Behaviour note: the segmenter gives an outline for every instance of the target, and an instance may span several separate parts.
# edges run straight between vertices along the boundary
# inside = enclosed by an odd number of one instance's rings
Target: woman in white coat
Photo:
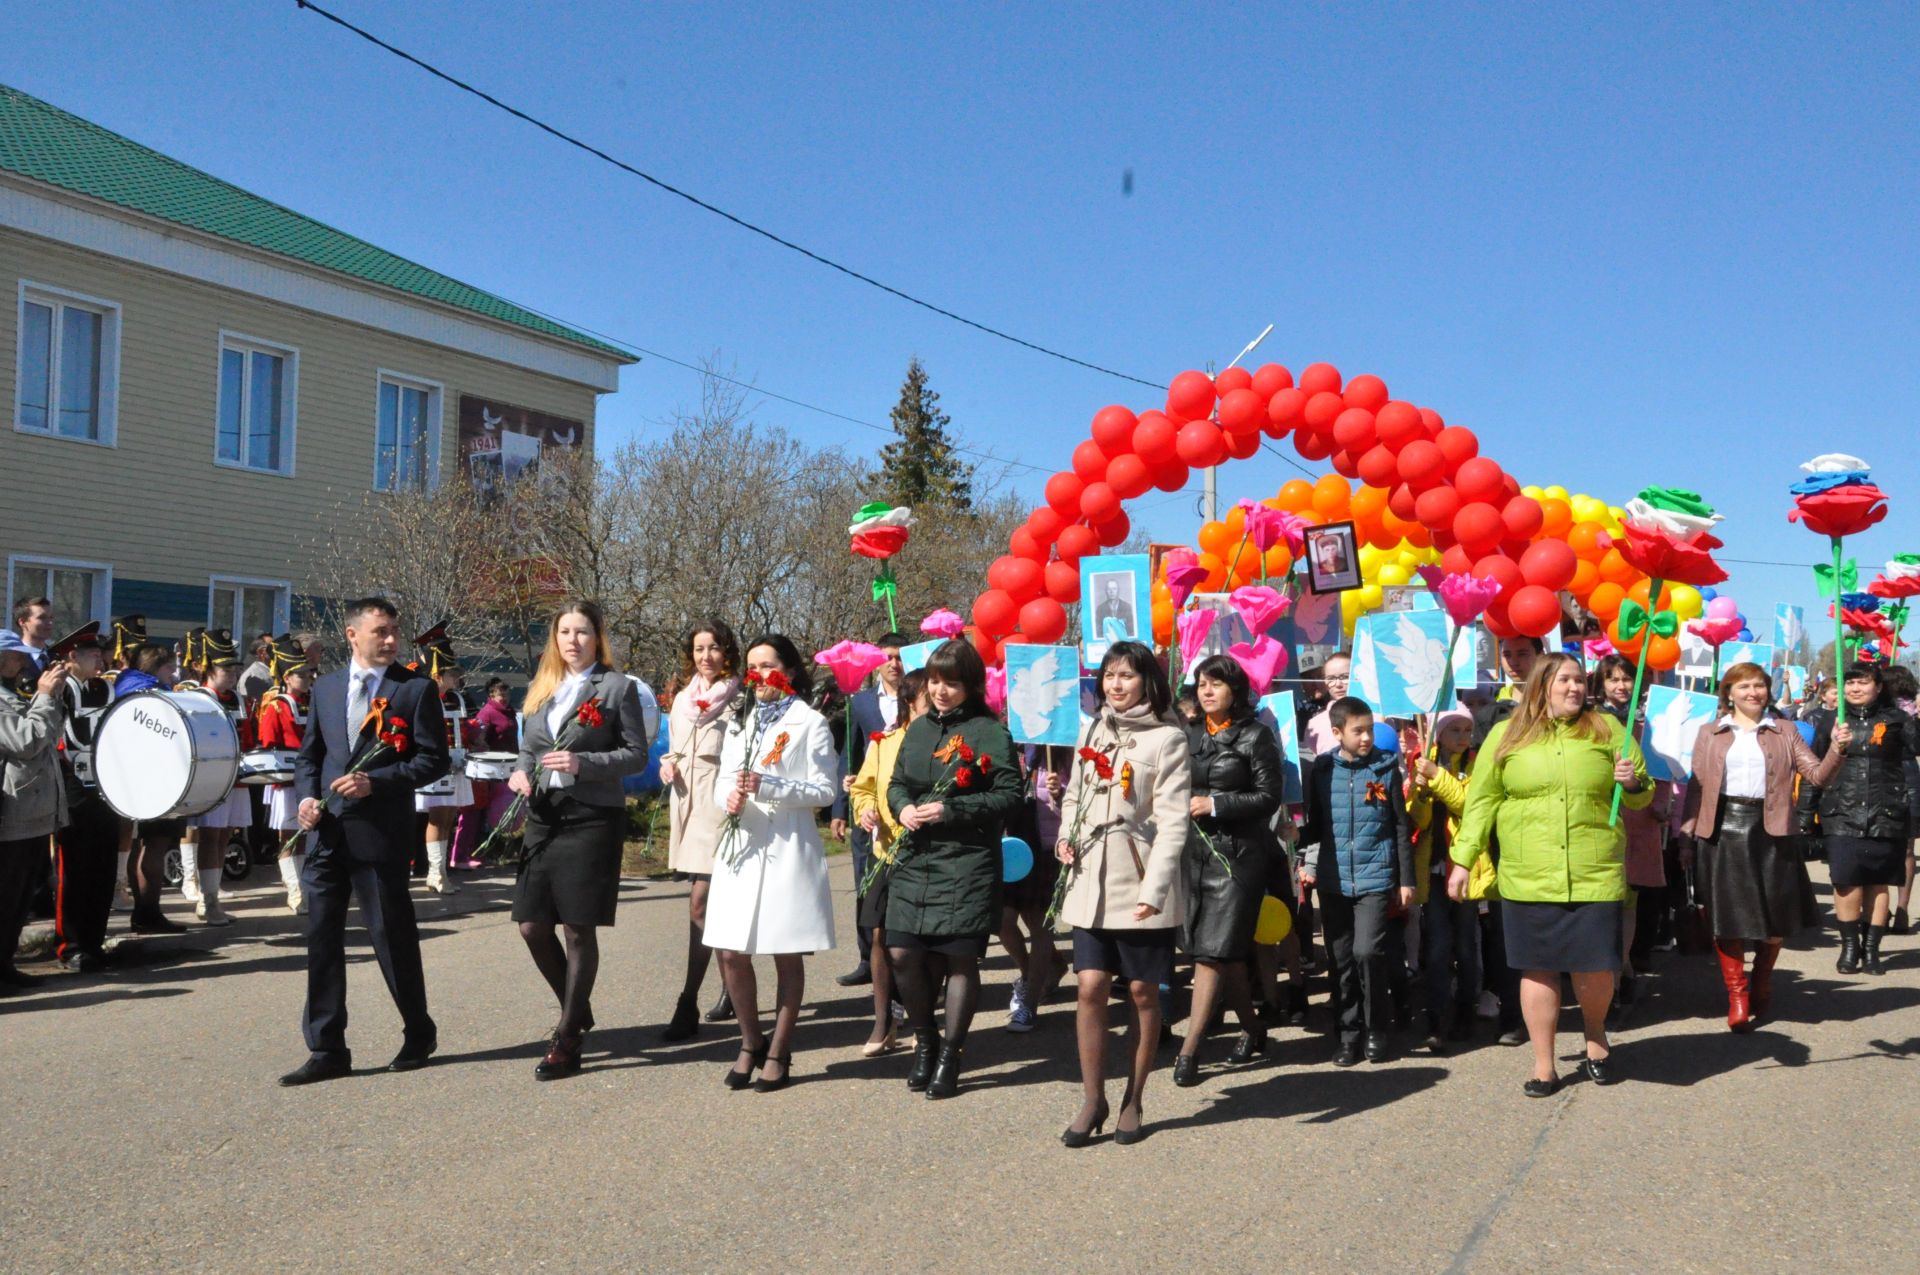
[[[839,763],[827,721],[804,701],[811,689],[810,670],[789,638],[769,633],[747,644],[745,680],[754,693],[728,727],[713,797],[736,823],[723,830],[713,864],[703,940],[715,950],[741,1029],[741,1055],[724,1080],[729,1088],[770,1092],[786,1087],[790,1076],[791,1041],[804,991],[804,955],[834,946],[832,900],[815,811],[832,803],[839,790]],[[762,1033],[758,1017],[754,955],[772,955],[777,973],[776,1010],[771,1038]]]

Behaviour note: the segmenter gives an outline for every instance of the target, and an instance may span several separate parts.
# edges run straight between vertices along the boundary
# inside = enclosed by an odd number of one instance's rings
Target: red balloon
[[[1049,505],[1043,505],[1033,510],[1025,525],[1026,529],[1038,543],[1044,546],[1051,546],[1060,531],[1067,523],[1067,519]],[[1075,495],[1076,509],[1078,496],[1077,491]]]
[[[1178,374],[1170,384],[1166,404],[1168,415],[1184,420],[1200,420],[1210,415],[1217,398],[1213,382],[1202,372],[1190,370]]]
[[[1323,391],[1308,398],[1302,417],[1306,426],[1318,431],[1330,431],[1341,412],[1347,410],[1339,394],[1331,391]]]
[[[1027,602],[1019,611],[1020,630],[1028,641],[1035,644],[1052,644],[1063,636],[1066,630],[1067,616],[1061,604],[1050,597],[1040,597]]]
[[[1071,461],[1073,472],[1085,483],[1092,483],[1103,478],[1108,464],[1107,456],[1093,440],[1087,439],[1078,444],[1073,451]]]
[[[986,633],[979,625],[975,624],[966,628],[966,639],[972,644],[984,663],[990,666],[994,665],[1000,660],[998,640]]]
[[[1389,399],[1387,387],[1382,379],[1370,374],[1362,374],[1355,377],[1347,384],[1343,397],[1349,408],[1359,408],[1376,413]]]
[[[1469,574],[1472,569],[1472,558],[1463,547],[1456,544],[1443,550],[1440,566],[1446,574]]]
[[[1552,590],[1536,584],[1528,584],[1515,591],[1507,603],[1508,622],[1523,636],[1544,637],[1561,621],[1561,610],[1558,597]]]
[[[1108,483],[1101,481],[1090,483],[1083,491],[1080,504],[1082,514],[1090,524],[1102,522],[1119,512],[1121,500]]]
[[[1350,479],[1358,478],[1358,467],[1357,458],[1350,452],[1343,448],[1339,448],[1331,456],[1330,463],[1337,473]]]
[[[1326,459],[1333,454],[1333,443],[1330,436],[1325,436],[1303,429],[1295,433],[1295,449],[1302,458],[1309,461],[1317,461]]]
[[[1391,488],[1388,499],[1388,509],[1398,518],[1404,522],[1413,520],[1417,497],[1411,487],[1403,482]],[[1404,537],[1398,534],[1393,534],[1387,537],[1389,545]]]
[[[1097,412],[1092,421],[1091,434],[1094,441],[1109,458],[1117,457],[1132,450],[1132,436],[1137,422],[1133,411],[1121,405],[1110,405]]]
[[[1266,403],[1251,388],[1236,388],[1225,392],[1220,400],[1218,417],[1221,428],[1231,434],[1257,433],[1265,422]]]
[[[1176,452],[1181,460],[1194,467],[1206,467],[1219,464],[1226,456],[1225,444],[1220,430],[1209,421],[1195,420],[1181,427],[1176,439]]]
[[[1445,424],[1443,419],[1439,413],[1430,408],[1420,407],[1419,411],[1421,416],[1423,429],[1429,441],[1436,441],[1438,436]]]
[[[1153,487],[1164,492],[1177,492],[1185,486],[1190,476],[1189,466],[1175,457],[1169,461],[1155,466],[1153,470]]]
[[[1298,383],[1300,388],[1309,398],[1315,394],[1325,391],[1337,392],[1341,385],[1341,376],[1338,370],[1328,363],[1313,363],[1303,370]]]
[[[1454,476],[1454,485],[1463,500],[1469,502],[1484,501],[1490,504],[1497,504],[1502,493],[1503,472],[1497,462],[1483,457],[1475,457],[1459,464]]]
[[[1076,564],[1053,561],[1046,564],[1044,571],[1044,586],[1046,594],[1062,604],[1069,605],[1076,603],[1080,596],[1080,575]]]
[[[1033,559],[1008,555],[998,558],[990,567],[987,574],[988,585],[1002,590],[1018,603],[1038,594],[1042,588],[1044,576],[1041,564]]]
[[[1369,486],[1387,489],[1393,487],[1398,477],[1397,459],[1392,451],[1383,445],[1376,445],[1361,454],[1358,466],[1359,477]]]
[[[1129,453],[1113,458],[1108,467],[1106,482],[1121,500],[1136,498],[1152,486],[1151,468],[1145,460],[1136,454]]]
[[[1112,518],[1094,525],[1093,529],[1101,547],[1114,548],[1125,542],[1131,531],[1130,520],[1124,511],[1114,513]]]
[[[1348,408],[1336,417],[1333,427],[1335,441],[1341,447],[1358,455],[1371,448],[1377,440],[1374,414],[1364,409]]]
[[[1100,546],[1097,535],[1091,527],[1077,523],[1063,529],[1056,540],[1055,551],[1061,561],[1077,563],[1080,558],[1097,552]]]
[[[1450,529],[1461,506],[1459,495],[1452,487],[1442,484],[1420,493],[1416,502],[1415,519],[1430,529]]]
[[[1079,499],[1085,483],[1076,473],[1060,472],[1052,476],[1045,485],[1044,493],[1048,505],[1065,519],[1077,518],[1079,514]]]
[[[1422,439],[1407,443],[1398,454],[1397,467],[1400,477],[1412,485],[1431,485],[1443,475],[1445,462],[1440,450],[1435,444]]]
[[[1222,399],[1232,391],[1251,387],[1252,381],[1252,373],[1244,367],[1236,365],[1226,369],[1215,376],[1213,384],[1216,392]]]
[[[1443,455],[1448,466],[1456,470],[1468,461],[1474,459],[1478,453],[1478,440],[1472,431],[1460,426],[1449,426],[1440,429],[1433,439]]]
[[[1288,387],[1277,391],[1269,401],[1267,410],[1268,418],[1267,431],[1271,437],[1280,438],[1302,422],[1307,397],[1300,389]]]
[[[1155,410],[1141,414],[1133,433],[1132,444],[1133,452],[1150,465],[1158,465],[1175,458],[1177,427],[1163,414]]]
[[[1396,400],[1384,404],[1376,414],[1376,430],[1380,442],[1396,452],[1415,440],[1424,438],[1418,409],[1411,404]]]
[[[1476,559],[1471,572],[1478,577],[1496,581],[1501,586],[1503,598],[1508,596],[1526,584],[1518,565],[1512,559],[1499,554],[1489,554]]]
[[[1527,540],[1540,532],[1544,519],[1544,512],[1539,502],[1516,493],[1508,496],[1502,508],[1502,516],[1508,539]]]
[[[1496,548],[1505,530],[1497,509],[1483,502],[1465,503],[1455,516],[1452,526],[1452,532],[1459,542],[1478,558]]]
[[[988,590],[976,599],[972,609],[972,617],[983,633],[997,639],[1011,631],[1018,617],[1018,606],[1006,592],[997,588]]]
[[[1500,639],[1519,636],[1509,620],[1506,598],[1499,598],[1494,601],[1483,614],[1483,621],[1491,634]]]
[[[1051,542],[1041,542],[1027,527],[1023,525],[1012,532],[1009,539],[1010,552],[1012,556],[1044,562],[1049,554]]]
[[[1228,456],[1234,459],[1249,459],[1260,449],[1262,434],[1257,430],[1250,433],[1234,434],[1224,434],[1223,437]]]
[[[1293,387],[1294,381],[1290,371],[1282,365],[1269,363],[1261,366],[1253,374],[1250,388],[1263,399],[1270,400],[1276,393]]]
[[[1580,560],[1571,547],[1563,541],[1541,540],[1528,546],[1519,561],[1521,572],[1527,583],[1551,591],[1563,590],[1572,582]],[[1515,620],[1518,626],[1520,618],[1516,615]],[[1526,626],[1520,625],[1524,633]]]

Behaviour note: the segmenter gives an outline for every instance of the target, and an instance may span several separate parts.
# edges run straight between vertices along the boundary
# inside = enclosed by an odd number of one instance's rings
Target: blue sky
[[[1470,427],[1522,482],[1560,483],[1619,502],[1646,482],[1696,486],[1728,516],[1726,557],[1812,562],[1823,546],[1783,520],[1795,464],[1819,450],[1863,454],[1893,498],[1893,517],[1855,546],[1864,566],[1920,544],[1920,215],[1920,10],[1910,6],[860,6],[334,3],[339,13],[716,204],[943,306],[1075,355],[1156,381],[1231,356],[1269,321],[1278,325],[1255,361],[1332,362]],[[965,442],[1053,470],[1106,402],[1158,406],[1157,393],[1028,352],[857,285],[569,149],[280,0],[218,5],[143,1],[0,9],[0,78],[207,170],[458,277],[575,322],[689,361],[716,352],[765,388],[883,425],[909,355],[920,355]],[[603,446],[645,432],[698,391],[692,373],[649,359],[601,409]],[[1779,600],[1817,606],[1806,570],[1734,564],[1730,589],[1756,619]],[[760,415],[815,439],[866,451],[881,435],[770,401]],[[1269,494],[1295,470],[1267,454],[1222,470],[1222,497]],[[1191,539],[1192,502],[1151,493],[1135,516],[1160,538]],[[1036,500],[1044,475],[1020,470],[1014,483]]]

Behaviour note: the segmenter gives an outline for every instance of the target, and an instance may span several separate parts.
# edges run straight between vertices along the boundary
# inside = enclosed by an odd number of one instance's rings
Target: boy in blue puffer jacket
[[[1343,1067],[1358,1064],[1363,1052],[1370,1062],[1386,1058],[1386,1031],[1391,1018],[1387,931],[1390,913],[1404,913],[1414,897],[1413,832],[1398,755],[1374,751],[1372,710],[1360,698],[1344,697],[1330,705],[1329,720],[1335,731],[1338,749],[1315,758],[1305,786],[1306,821],[1301,843],[1318,845],[1317,856],[1308,860],[1301,879],[1309,887],[1319,884],[1325,935],[1333,966],[1339,1045],[1333,1061]]]

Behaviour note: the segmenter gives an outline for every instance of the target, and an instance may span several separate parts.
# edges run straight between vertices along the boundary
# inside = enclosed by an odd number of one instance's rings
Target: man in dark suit
[[[892,729],[900,719],[899,691],[905,674],[900,652],[906,641],[902,634],[890,631],[874,642],[889,657],[876,671],[874,685],[853,694],[851,704],[853,733],[849,743],[849,765],[846,782],[858,774],[873,734]],[[848,838],[856,887],[865,878],[871,859],[871,835],[863,828],[848,825],[849,803],[844,788],[831,811],[835,836]],[[866,927],[855,925],[859,961],[853,970],[835,979],[840,986],[855,986],[871,984],[871,935]]]
[[[45,597],[33,597],[17,601],[13,609],[14,628],[25,645],[32,649],[35,673],[43,672],[50,664],[49,647],[52,641],[54,621],[51,601]]]
[[[349,896],[357,898],[379,966],[405,1025],[404,1044],[387,1069],[402,1072],[424,1066],[437,1045],[435,1026],[428,1013],[416,919],[408,888],[415,830],[414,791],[448,773],[449,758],[443,713],[435,681],[395,662],[399,639],[397,609],[382,597],[348,603],[345,636],[351,656],[346,666],[317,679],[294,778],[301,827],[318,831],[317,843],[306,857],[301,886],[308,902],[308,985],[302,1026],[311,1057],[279,1081],[284,1085],[307,1084],[348,1074],[345,929]]]

